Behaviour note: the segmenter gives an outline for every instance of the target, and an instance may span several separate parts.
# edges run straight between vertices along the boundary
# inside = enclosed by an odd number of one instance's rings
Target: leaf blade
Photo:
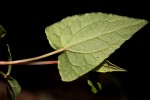
[[[107,58],[117,49],[127,40],[131,38],[133,34],[147,24],[147,21],[142,19],[131,18],[123,16],[113,15],[115,14],[95,13],[89,13],[78,16],[79,15],[77,15],[69,17],[66,18],[59,22],[58,22],[51,26],[46,27],[45,31],[47,35],[49,42],[52,46],[53,48],[57,50],[61,48],[64,48],[64,52],[58,57],[59,63],[58,62],[58,67],[61,77],[63,81],[70,81],[74,80],[93,69],[101,63]],[[66,59],[68,60],[63,60]]]
[[[91,91],[94,93],[97,93],[98,91],[91,81],[89,80],[87,80],[88,85],[91,87]],[[100,83],[99,82],[99,84],[100,84]]]

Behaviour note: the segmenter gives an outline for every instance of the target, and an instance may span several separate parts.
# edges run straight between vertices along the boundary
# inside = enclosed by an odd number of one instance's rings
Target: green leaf
[[[94,93],[97,93],[98,91],[91,81],[89,80],[87,80],[88,85],[91,87],[91,91]]]
[[[102,87],[102,86],[100,82],[97,82],[98,87],[101,91]]]
[[[97,93],[99,88],[100,91],[102,87],[100,82],[97,82],[98,89],[95,87],[91,80],[87,80],[88,85],[91,87],[91,91],[94,93]]]
[[[56,23],[47,27],[46,27],[45,31],[50,44],[55,50],[59,50],[60,49],[64,51],[63,53],[59,55],[58,60],[59,60],[58,65],[59,72],[63,81],[72,81],[85,74],[93,69],[101,63],[107,58],[117,49],[136,32],[149,22],[145,21],[147,20],[132,18],[126,17],[113,14],[99,13],[87,13],[87,14],[71,16],[64,19],[59,22]]]
[[[19,84],[15,79],[10,76],[6,75],[4,72],[0,71],[0,74],[3,75],[7,82],[7,88],[8,96],[9,100],[17,100],[16,97],[17,96],[18,96],[21,91],[21,88]]]
[[[104,63],[99,65],[98,68],[97,66],[95,70],[94,68],[94,71],[104,73],[109,72],[113,72],[118,71],[116,72],[120,71],[124,72],[128,71],[124,69],[119,67],[114,64],[113,64],[107,60],[105,61],[104,62]]]
[[[1,39],[6,33],[5,29],[0,25],[0,41]]]
[[[7,77],[8,86],[8,90],[10,97],[12,100],[16,100],[16,96],[18,96],[21,90],[21,88],[19,84],[15,79],[10,76]]]

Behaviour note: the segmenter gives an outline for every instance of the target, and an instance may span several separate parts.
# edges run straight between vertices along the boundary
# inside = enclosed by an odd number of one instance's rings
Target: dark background
[[[23,89],[33,91],[45,91],[51,94],[57,100],[68,100],[72,99],[83,100],[89,100],[93,99],[98,100],[144,100],[144,98],[148,97],[149,85],[148,83],[149,79],[149,69],[148,71],[149,63],[149,28],[149,24],[148,24],[134,35],[131,39],[127,41],[113,54],[108,58],[110,61],[119,66],[128,70],[128,73],[114,73],[100,74],[100,78],[103,87],[101,92],[97,94],[91,94],[90,87],[86,84],[87,74],[77,80],[69,83],[61,82],[59,74],[56,65],[42,66],[14,66],[11,75],[18,80]],[[47,2],[42,1],[42,2],[37,1],[33,3],[29,2],[9,2],[1,3],[0,16],[0,24],[6,29],[7,33],[7,37],[2,40],[0,46],[0,60],[6,60],[6,48],[3,43],[9,43],[12,55],[14,60],[22,59],[41,55],[49,52],[54,50],[49,46],[45,33],[45,27],[54,23],[68,16],[79,14],[94,12],[102,12],[109,13],[143,19],[150,20],[149,8],[150,5],[147,0],[132,1],[130,0],[73,0],[67,1],[65,0],[61,1],[56,0]],[[58,56],[53,56],[41,60],[56,60]],[[6,67],[1,67],[0,70],[6,71]]]

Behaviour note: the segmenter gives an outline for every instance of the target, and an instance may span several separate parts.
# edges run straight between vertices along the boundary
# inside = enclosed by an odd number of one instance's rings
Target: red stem
[[[11,65],[43,65],[54,64],[58,64],[58,61],[51,60],[53,61],[38,61],[32,62],[18,63],[14,63]],[[0,61],[0,65],[9,65],[7,62],[9,61]]]
[[[33,62],[28,62],[23,64],[30,65],[43,65],[54,64],[58,64],[58,61],[37,61]]]

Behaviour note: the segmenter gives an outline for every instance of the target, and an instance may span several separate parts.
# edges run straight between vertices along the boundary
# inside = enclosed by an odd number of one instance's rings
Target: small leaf
[[[1,39],[6,33],[5,29],[0,25],[0,41]]]
[[[16,98],[16,96],[18,96],[21,90],[21,88],[19,84],[15,79],[10,76],[7,77],[8,87],[8,91],[12,99],[12,100],[16,100],[12,98]]]
[[[91,87],[91,91],[94,93],[97,93],[98,91],[91,81],[89,80],[87,80],[88,85]]]
[[[113,64],[107,60],[106,61],[105,60],[103,64],[98,66],[94,71],[104,73],[108,72],[112,72],[119,71],[125,72],[128,71],[124,69],[119,67],[114,64]]]
[[[133,18],[126,17],[113,14],[99,13],[87,13],[87,14],[71,16],[64,19],[50,26],[46,27],[45,31],[50,44],[54,49],[58,50],[60,49],[65,51],[63,53],[59,55],[58,60],[58,66],[59,72],[63,81],[72,81],[85,74],[93,69],[101,63],[107,58],[117,49],[127,40],[130,39],[133,34],[139,30],[148,23],[146,20]]]
[[[7,84],[7,91],[9,100],[17,100],[16,97],[17,96],[18,96],[21,90],[21,88],[19,84],[15,79],[10,76],[6,75],[4,72],[0,71],[0,74],[3,75],[6,80]]]
[[[98,87],[101,91],[102,87],[102,86],[100,82],[97,82]]]

